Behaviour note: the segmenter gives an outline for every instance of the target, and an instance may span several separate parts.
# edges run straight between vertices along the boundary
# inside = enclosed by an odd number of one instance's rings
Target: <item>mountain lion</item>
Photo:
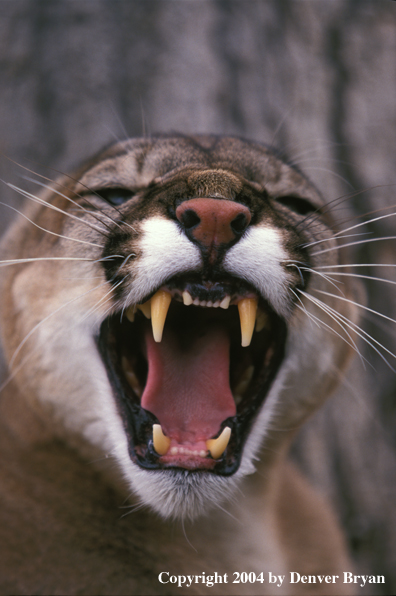
[[[162,136],[122,141],[94,158],[72,176],[63,176],[54,183],[38,178],[39,194],[22,191],[28,203],[2,241],[1,336],[9,369],[0,394],[0,474],[0,585],[2,594],[350,594],[352,583],[343,584],[343,572],[353,572],[334,515],[287,460],[288,447],[298,428],[336,387],[356,345],[356,291],[351,279],[342,284],[342,291],[330,275],[344,264],[330,207],[304,176],[267,147],[235,138],[204,136]]]

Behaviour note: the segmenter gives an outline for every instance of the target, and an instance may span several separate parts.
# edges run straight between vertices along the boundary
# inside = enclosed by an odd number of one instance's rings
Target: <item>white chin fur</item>
[[[125,476],[140,499],[141,503],[149,506],[164,518],[192,520],[229,501],[234,495],[239,481],[242,477],[255,471],[254,466],[249,462],[244,463],[233,476],[220,476],[205,472],[197,472],[193,473],[181,470],[153,471],[144,470],[131,462],[125,462],[124,469]]]

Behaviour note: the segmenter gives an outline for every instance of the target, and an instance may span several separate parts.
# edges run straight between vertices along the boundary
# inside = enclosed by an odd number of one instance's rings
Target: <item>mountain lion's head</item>
[[[319,194],[303,175],[264,146],[234,138],[165,136],[124,141],[101,153],[72,177],[64,176],[39,196],[28,195],[29,205],[3,241],[4,258],[18,261],[8,269],[3,281],[3,339],[12,374],[22,393],[56,434],[93,459],[108,457],[137,496],[164,516],[194,517],[233,493],[241,478],[253,472],[260,451],[268,466],[281,455],[295,430],[331,391],[353,345],[354,310],[347,300],[351,290],[343,285],[342,294],[326,276],[339,259],[333,221]]]

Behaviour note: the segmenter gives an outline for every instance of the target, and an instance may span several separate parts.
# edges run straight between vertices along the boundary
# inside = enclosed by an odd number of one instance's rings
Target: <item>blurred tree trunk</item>
[[[0,178],[26,186],[19,176],[27,173],[10,163],[9,158],[52,178],[61,170],[68,169],[110,141],[130,136],[169,131],[234,134],[277,145],[308,174],[329,201],[350,193],[350,199],[337,207],[341,220],[387,207],[394,209],[396,124],[396,3],[389,0],[187,0],[78,0],[9,0],[0,3]],[[373,350],[362,346],[362,354],[371,364],[357,362],[350,377],[335,397],[310,421],[297,440],[292,453],[316,486],[330,497],[347,531],[358,574],[385,574],[387,582],[378,593],[396,593],[395,507],[396,495],[395,417],[396,375]],[[367,283],[367,306],[396,319],[395,287],[390,284]],[[395,244],[391,241],[357,245],[354,257],[360,263],[395,263]],[[364,328],[394,352],[396,348],[394,324],[369,315]],[[396,225],[393,217],[368,224],[363,231],[373,235],[393,236]],[[361,273],[396,280],[394,268],[368,267]],[[19,207],[21,198],[3,185],[2,201]],[[0,231],[6,228],[14,212],[1,206]]]

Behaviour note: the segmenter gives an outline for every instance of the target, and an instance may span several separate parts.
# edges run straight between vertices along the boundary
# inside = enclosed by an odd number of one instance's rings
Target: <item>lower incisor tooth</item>
[[[151,317],[153,333],[154,340],[159,343],[162,339],[162,336],[166,318],[168,312],[172,297],[170,293],[163,290],[159,290],[151,299]]]
[[[240,317],[241,331],[241,342],[243,347],[246,347],[250,345],[255,325],[256,316],[257,310],[257,306],[258,302],[256,298],[244,298],[238,302],[238,308]]]
[[[162,456],[168,453],[171,441],[170,437],[165,436],[163,432],[160,424],[153,424],[153,445],[155,450],[158,454]]]
[[[219,459],[224,452],[229,442],[231,435],[231,427],[225,427],[219,437],[215,439],[211,439],[206,441],[206,445],[213,459]]]

